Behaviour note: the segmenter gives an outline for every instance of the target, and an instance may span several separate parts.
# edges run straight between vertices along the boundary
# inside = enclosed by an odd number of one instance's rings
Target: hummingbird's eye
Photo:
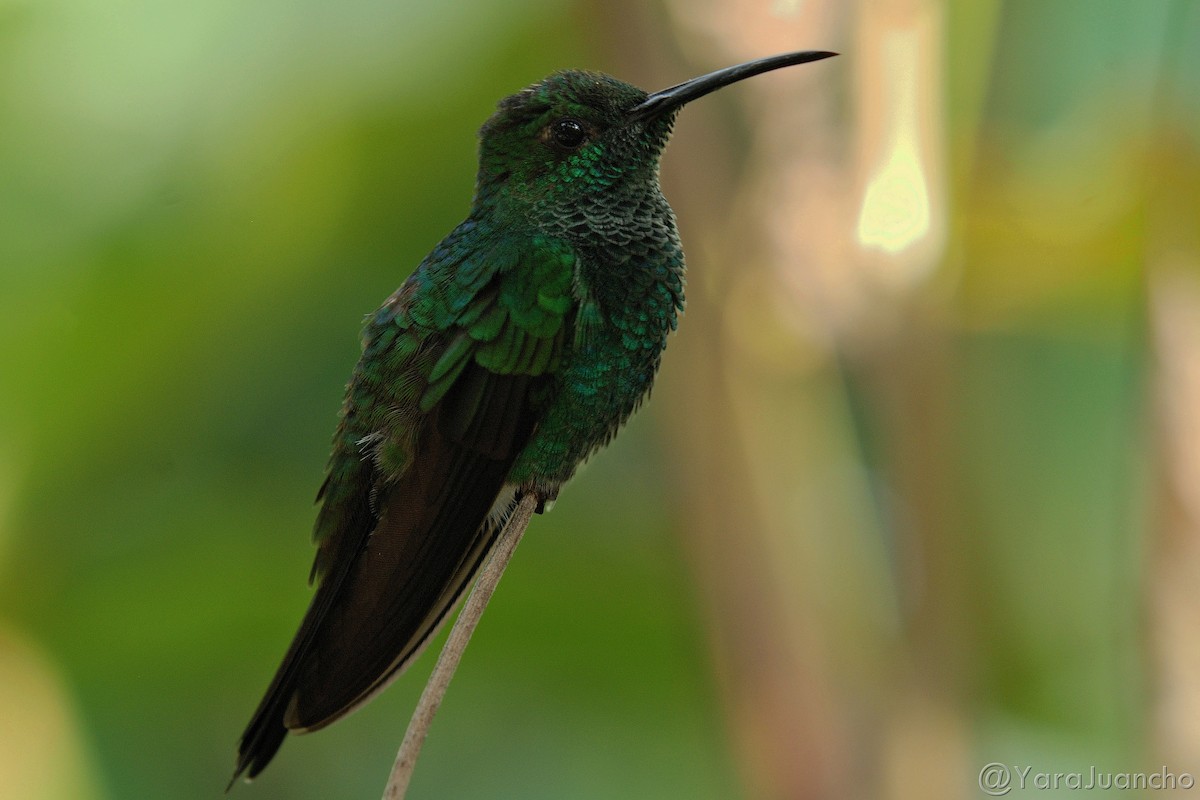
[[[574,119],[566,118],[552,123],[550,133],[554,144],[565,150],[574,150],[583,144],[587,137],[587,132],[583,124]]]

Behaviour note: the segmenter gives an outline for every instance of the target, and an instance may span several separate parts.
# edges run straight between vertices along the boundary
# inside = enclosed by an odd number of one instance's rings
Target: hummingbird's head
[[[510,210],[527,215],[538,209],[552,212],[572,204],[597,200],[597,195],[628,198],[640,192],[657,192],[658,163],[676,115],[684,104],[729,84],[777,68],[827,58],[834,52],[799,52],[774,56],[723,69],[652,94],[604,74],[574,70],[558,72],[501,101],[497,110],[481,129],[480,161],[476,205],[508,205]]]
[[[576,70],[558,72],[501,101],[496,112],[481,129],[479,192],[495,191],[519,204],[577,200],[591,193],[608,191],[633,177],[652,182],[674,118],[674,112],[643,120],[632,120],[630,112],[649,97],[645,91],[604,74]]]

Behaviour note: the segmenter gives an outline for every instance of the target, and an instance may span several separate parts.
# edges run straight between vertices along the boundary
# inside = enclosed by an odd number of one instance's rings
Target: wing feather
[[[573,307],[569,297],[574,263],[564,245],[521,249],[510,240],[485,252],[455,244],[452,234],[367,325],[363,354],[348,391],[327,476],[318,495],[321,506],[314,532],[319,547],[312,572],[319,586],[296,636],[242,738],[236,773],[254,777],[269,763],[288,731],[314,731],[349,713],[387,685],[418,654],[456,604],[496,538],[497,521],[489,518],[512,464],[528,440],[562,354]]]

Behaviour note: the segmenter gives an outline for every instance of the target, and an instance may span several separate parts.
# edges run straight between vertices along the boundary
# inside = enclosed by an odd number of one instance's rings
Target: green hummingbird
[[[439,244],[364,326],[363,351],[348,386],[325,477],[313,534],[318,549],[310,577],[319,587],[284,659],[240,740],[235,776],[254,777],[268,765],[287,734],[319,730],[361,706],[398,676],[425,646],[460,599],[519,498],[533,492],[543,512],[584,459],[610,441],[647,395],[684,302],[684,257],[672,210],[659,189],[659,160],[680,107],[717,89],[764,72],[833,56],[829,51],[786,53],[729,67],[652,94],[601,73],[561,71],[505,99],[481,130],[476,190],[469,216]]]

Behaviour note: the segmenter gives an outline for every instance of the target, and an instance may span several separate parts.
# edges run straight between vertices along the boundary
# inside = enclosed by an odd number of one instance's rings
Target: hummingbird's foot
[[[559,487],[534,486],[527,490],[536,495],[538,499],[538,503],[534,512],[540,515],[552,510],[559,492]]]

